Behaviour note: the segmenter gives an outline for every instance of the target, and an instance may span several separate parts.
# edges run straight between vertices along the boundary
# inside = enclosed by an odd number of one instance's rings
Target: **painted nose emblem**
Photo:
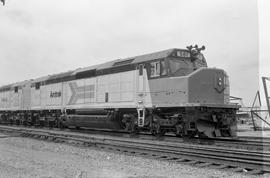
[[[215,77],[215,82],[214,80],[215,86],[213,87],[217,90],[216,91],[220,93],[224,91],[225,87],[224,80],[224,75],[220,73],[217,73]]]

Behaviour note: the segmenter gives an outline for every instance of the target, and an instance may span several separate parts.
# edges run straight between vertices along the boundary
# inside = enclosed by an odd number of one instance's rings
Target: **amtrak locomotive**
[[[185,49],[171,49],[133,57],[115,60],[102,64],[39,78],[16,83],[0,87],[0,114],[2,123],[25,125],[60,127],[85,127],[89,128],[124,131],[135,133],[142,131],[150,132],[155,135],[162,135],[169,132],[181,136],[218,137],[235,136],[237,105],[231,104],[229,100],[230,93],[228,76],[224,70],[215,68],[208,68],[206,61],[201,51],[204,50],[204,46],[200,48],[196,45],[190,46]]]

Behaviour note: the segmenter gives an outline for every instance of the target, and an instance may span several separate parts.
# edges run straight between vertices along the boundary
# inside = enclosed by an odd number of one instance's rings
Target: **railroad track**
[[[232,171],[245,172],[252,174],[257,174],[270,173],[270,152],[266,151],[255,151],[231,148],[223,148],[211,145],[197,145],[180,142],[174,142],[155,140],[148,140],[136,138],[113,137],[70,132],[62,131],[18,127],[0,126],[0,131],[5,134],[32,138],[50,141],[59,142],[75,145],[90,146],[97,149],[104,149],[121,153],[168,161],[178,163],[195,165],[201,167],[210,167],[228,169]]]
[[[155,141],[156,140],[166,142],[171,142],[186,143],[190,144],[209,145],[213,145],[219,147],[235,148],[238,149],[253,150],[270,151],[270,138],[254,137],[243,136],[235,138],[180,138],[173,135],[166,135],[161,137],[157,137],[152,135],[148,133],[140,133],[140,135],[135,135],[132,137],[138,138],[144,140],[151,140]],[[122,137],[129,138],[132,136],[131,135],[125,132],[120,131],[114,132],[107,130],[87,129],[83,129],[83,128],[79,130],[74,128],[74,129],[70,128],[72,129],[62,129],[62,131],[89,134],[100,135],[104,135],[118,137]],[[47,129],[52,130],[53,129],[51,128],[42,127],[44,128],[39,128],[37,129],[49,130]],[[11,127],[23,128],[21,126],[12,125]],[[61,129],[53,128],[54,130],[58,130],[59,131]],[[35,127],[25,127],[27,128],[31,128],[35,129]]]
[[[145,140],[157,140],[165,142],[170,142],[187,143],[191,144],[210,145],[214,145],[220,147],[225,147],[250,150],[255,150],[270,151],[270,138],[252,137],[247,137],[227,138],[203,138],[205,139],[199,138],[181,138],[177,137],[174,135],[166,135],[161,137],[157,137],[152,135],[148,133],[140,133],[140,135],[134,135],[133,137],[139,138]],[[103,130],[89,129],[66,129],[69,131],[78,133],[93,134],[108,135],[106,136],[124,137],[129,138],[132,136],[131,135],[125,132],[120,132],[122,131],[115,132]]]
[[[266,142],[270,142],[270,137],[262,137],[248,136],[239,136],[238,138],[242,140],[251,141]]]

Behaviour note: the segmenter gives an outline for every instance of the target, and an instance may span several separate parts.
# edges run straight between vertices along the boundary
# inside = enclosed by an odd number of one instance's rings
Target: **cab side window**
[[[17,85],[14,89],[14,92],[17,93],[18,93],[18,87]]]
[[[143,75],[143,70],[144,66],[145,65],[141,64],[139,66],[139,74],[140,76]]]
[[[155,61],[150,63],[150,76],[151,78],[163,76],[167,75],[166,65],[165,64],[165,60],[158,60],[160,61]]]
[[[158,62],[151,62],[150,65],[151,70],[150,77],[156,77],[160,76],[160,61],[156,61]]]
[[[35,89],[38,90],[40,89],[40,82],[36,83],[35,84]]]
[[[166,65],[165,67],[165,62],[163,59],[161,62],[161,75],[166,75],[167,74]]]

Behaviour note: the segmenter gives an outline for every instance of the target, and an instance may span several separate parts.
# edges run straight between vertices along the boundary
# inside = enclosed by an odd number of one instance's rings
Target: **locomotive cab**
[[[154,60],[147,64],[146,64],[148,71],[147,71],[149,80],[150,79],[154,79],[168,77],[186,76],[196,70],[202,67],[207,67],[207,64],[203,54],[199,51],[205,49],[204,46],[201,48],[196,47],[198,46],[193,47],[191,46],[186,48],[188,48],[188,50],[179,49],[175,49],[169,56],[163,59],[158,59]]]
[[[199,68],[203,67],[207,67],[207,64],[204,57],[202,53],[196,51],[196,52],[197,53],[186,50],[175,50],[168,59],[168,64],[169,76],[173,77],[176,76],[185,76],[191,73]]]
[[[227,74],[224,70],[215,68],[208,68],[206,61],[201,51],[205,49],[204,46],[200,48],[197,46],[188,46],[187,49],[174,49],[164,58],[157,58],[144,63],[146,70],[148,81],[143,90],[138,92],[137,100],[138,104],[137,108],[139,114],[139,108],[145,107],[151,110],[153,119],[150,127],[154,132],[159,133],[175,130],[176,133],[191,135],[200,134],[208,137],[223,136],[231,136],[235,134],[232,131],[234,123],[234,113],[237,107],[229,103],[229,82]],[[138,127],[146,125],[149,119],[146,114],[145,117],[138,117],[138,122],[144,120],[144,124],[140,123]],[[142,74],[139,78],[143,78]]]

